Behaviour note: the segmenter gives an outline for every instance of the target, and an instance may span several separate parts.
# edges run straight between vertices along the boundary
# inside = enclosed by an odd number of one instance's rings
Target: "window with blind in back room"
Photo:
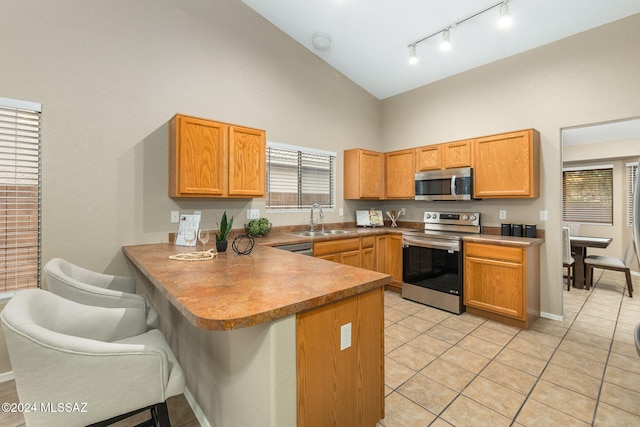
[[[563,170],[563,221],[570,222],[612,225],[613,221],[613,167],[609,165],[585,168],[568,168]]]
[[[267,147],[267,185],[266,208],[272,210],[309,210],[314,203],[318,203],[324,208],[335,208],[335,165],[336,153],[308,148],[268,142]]]
[[[41,130],[40,126],[41,110],[40,104],[4,98],[0,98],[0,235],[1,257],[3,266],[0,278],[0,295],[10,295],[17,290],[39,287],[40,255],[41,177]]]

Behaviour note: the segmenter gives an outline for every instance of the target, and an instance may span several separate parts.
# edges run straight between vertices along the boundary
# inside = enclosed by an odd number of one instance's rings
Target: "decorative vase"
[[[226,240],[222,241],[216,241],[216,248],[218,252],[224,252],[227,250],[228,242],[229,241]]]

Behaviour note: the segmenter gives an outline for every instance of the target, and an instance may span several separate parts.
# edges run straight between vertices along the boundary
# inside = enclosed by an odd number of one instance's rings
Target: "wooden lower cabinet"
[[[351,238],[318,242],[314,243],[313,248],[314,256],[323,259],[339,263],[356,267],[361,267],[361,242],[359,237],[355,238]]]
[[[467,308],[467,312],[526,329],[534,323],[540,315],[539,266],[539,245],[519,246],[499,245],[470,242],[465,242],[463,246],[464,254],[464,303]]]
[[[402,235],[389,234],[387,235],[376,236],[376,262],[375,271],[391,275],[393,279],[392,285],[387,285],[392,289],[400,292],[402,288]]]
[[[297,315],[296,323],[297,393],[297,425],[301,427],[310,426],[348,426],[375,427],[379,420],[384,419],[384,395],[383,288],[362,294]],[[352,345],[341,351],[341,327],[351,322],[352,334]]]
[[[376,241],[375,236],[367,236],[361,238],[361,267],[370,270],[375,271],[376,259]]]

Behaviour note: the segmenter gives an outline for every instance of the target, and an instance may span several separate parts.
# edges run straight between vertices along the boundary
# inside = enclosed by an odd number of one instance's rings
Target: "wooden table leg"
[[[573,247],[574,251],[573,257],[575,261],[573,275],[574,273],[574,287],[578,289],[585,289],[585,269],[584,258],[586,255],[586,247]]]

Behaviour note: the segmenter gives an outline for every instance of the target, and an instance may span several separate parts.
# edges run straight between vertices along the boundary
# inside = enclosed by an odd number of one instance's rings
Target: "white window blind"
[[[637,174],[638,167],[638,163],[627,163],[626,166],[626,185],[627,193],[626,191],[627,213],[627,225],[631,227],[633,224],[633,194],[635,186],[635,182]]]
[[[0,294],[10,294],[18,290],[39,286],[40,257],[41,179],[41,131],[40,124],[41,108],[39,104],[3,98],[0,98],[0,242],[2,263],[3,267],[0,278]]]
[[[613,166],[604,166],[579,169],[563,169],[563,221],[584,223],[605,224],[611,225],[613,221]]]
[[[267,187],[266,208],[274,210],[292,210],[309,209],[314,203],[318,203],[324,208],[335,208],[335,153],[269,142],[267,146]]]

